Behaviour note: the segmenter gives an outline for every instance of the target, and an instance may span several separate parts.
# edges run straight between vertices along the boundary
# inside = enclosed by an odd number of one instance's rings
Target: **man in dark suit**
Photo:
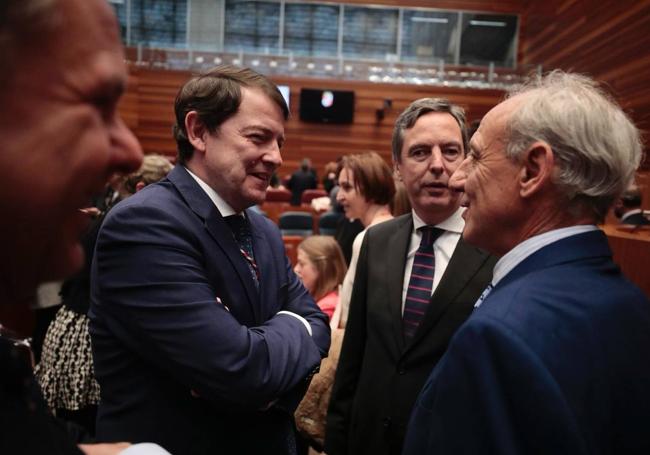
[[[453,175],[451,187],[465,192],[461,204],[467,207],[464,237],[471,243],[503,256],[496,265],[491,286],[477,303],[478,307],[454,336],[447,351],[430,376],[413,411],[403,453],[408,455],[435,454],[650,454],[650,362],[650,304],[642,292],[624,278],[612,259],[605,234],[596,227],[633,177],[642,155],[639,133],[626,115],[587,78],[556,71],[527,85],[487,114],[471,142],[471,153]]]
[[[253,453],[286,454],[295,451],[292,414],[306,388],[306,380],[315,370],[330,346],[327,319],[297,279],[286,257],[279,229],[271,222],[246,208],[263,201],[271,176],[281,163],[280,153],[288,110],[279,90],[264,77],[250,70],[223,66],[192,79],[181,88],[175,102],[176,124],[174,129],[179,151],[179,163],[166,179],[148,187],[115,207],[107,216],[98,239],[93,268],[93,289],[90,316],[96,375],[102,389],[96,432],[104,440],[153,440],[176,454]]]
[[[448,178],[463,160],[466,143],[465,121],[463,110],[442,99],[423,98],[414,102],[397,119],[393,135],[393,158],[399,178],[403,181],[413,208],[411,213],[380,224],[368,230],[361,251],[351,300],[349,317],[328,413],[325,449],[329,455],[350,454],[400,454],[410,412],[419,391],[429,373],[444,351],[452,334],[471,312],[474,303],[490,279],[494,260],[486,253],[466,244],[461,236],[463,225],[458,195],[448,189]],[[421,252],[420,247],[430,236],[429,227],[437,228],[435,243],[431,237],[427,252]],[[421,264],[422,258],[431,262]]]
[[[297,206],[301,204],[301,198],[304,191],[308,189],[313,189],[317,188],[317,178],[314,171],[311,166],[311,162],[308,158],[304,158],[299,169],[294,172],[287,183],[287,187],[291,190],[292,195],[291,200],[291,205]]]

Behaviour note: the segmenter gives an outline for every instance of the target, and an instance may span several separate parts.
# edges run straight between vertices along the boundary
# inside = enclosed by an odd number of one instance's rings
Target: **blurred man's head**
[[[467,207],[464,215],[466,222],[464,239],[497,254],[503,254],[528,238],[553,229],[602,221],[612,204],[629,184],[640,162],[642,151],[639,132],[617,104],[586,77],[556,71],[543,78],[531,81],[489,112],[472,138],[468,156],[452,178],[451,187],[465,191],[461,204]]]
[[[276,86],[265,77],[251,70],[225,66],[220,66],[190,80],[180,89],[175,102],[176,123],[174,132],[178,147],[179,161],[213,189],[237,212],[264,201],[272,175],[282,163],[280,149],[284,141],[284,125],[289,113],[284,99]]]
[[[0,57],[12,63],[3,69],[0,87],[0,149],[0,225],[3,240],[2,287],[5,292],[20,295],[30,291],[38,281],[66,276],[82,265],[83,255],[78,239],[87,224],[79,209],[87,206],[92,196],[101,192],[112,174],[136,170],[143,156],[137,141],[121,120],[116,109],[117,102],[126,85],[127,77],[116,21],[110,6],[104,0],[4,0],[0,8]]]
[[[640,190],[636,184],[632,183],[624,192],[614,205],[614,212],[617,217],[620,218],[629,211],[637,211],[641,209],[642,205],[642,195]]]
[[[163,179],[174,167],[168,158],[157,154],[149,154],[145,155],[140,168],[136,171],[125,176],[120,186],[120,196],[123,198],[131,196],[146,186],[159,181]]]
[[[392,146],[393,161],[398,178],[404,183],[412,207],[416,213],[425,223],[433,225],[445,220],[457,210],[459,202],[458,194],[448,188],[449,178],[464,159],[467,139],[464,110],[443,99],[424,98],[415,101],[398,117],[393,131]]]

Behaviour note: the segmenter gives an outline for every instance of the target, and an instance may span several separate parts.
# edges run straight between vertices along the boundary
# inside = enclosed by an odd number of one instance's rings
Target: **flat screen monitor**
[[[354,91],[342,91],[322,89],[312,89],[302,88],[300,96],[300,120],[307,122],[343,124],[352,123],[354,114]]]

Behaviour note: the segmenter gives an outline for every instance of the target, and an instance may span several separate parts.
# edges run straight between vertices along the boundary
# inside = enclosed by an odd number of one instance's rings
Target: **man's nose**
[[[429,171],[436,173],[441,173],[444,168],[442,154],[440,148],[434,147],[431,153],[429,165]]]
[[[469,162],[470,164],[470,157],[466,157],[463,161],[459,166],[453,173],[450,178],[448,184],[451,189],[458,192],[464,192],[464,188],[467,177]]]
[[[127,174],[135,171],[140,167],[143,157],[143,151],[138,141],[134,135],[119,117],[111,127],[112,130],[110,135],[112,156],[110,165],[111,169],[110,173],[118,173]]]
[[[274,141],[269,147],[263,157],[263,162],[273,165],[275,169],[279,168],[282,164],[283,161],[281,156],[280,147],[278,143]]]

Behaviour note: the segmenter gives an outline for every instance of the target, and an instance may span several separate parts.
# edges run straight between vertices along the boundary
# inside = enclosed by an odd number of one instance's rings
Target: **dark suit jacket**
[[[405,455],[428,454],[650,454],[650,311],[649,302],[640,290],[626,280],[612,261],[606,237],[602,232],[590,232],[562,239],[541,249],[516,266],[494,289],[453,338],[447,352],[427,381],[413,413],[405,445]]]
[[[232,234],[214,204],[183,167],[178,165],[164,181],[147,187],[114,208],[106,218],[99,235],[93,264],[91,326],[96,375],[101,387],[101,401],[98,412],[97,431],[98,440],[152,441],[175,454],[255,453],[263,448],[265,453],[284,453],[291,433],[292,411],[304,389],[303,380],[317,367],[329,348],[329,329],[326,318],[291,270],[277,226],[265,218],[247,210],[252,227],[255,258],[261,273],[259,293]],[[277,312],[287,310],[303,316],[313,328],[313,338],[297,318]]]
[[[301,205],[301,197],[303,192],[308,189],[313,189],[317,188],[317,178],[312,170],[305,171],[301,169],[297,169],[291,176],[287,186],[291,191],[292,195],[291,201],[291,205]]]
[[[0,337],[0,407],[0,454],[25,455],[41,454],[64,455],[82,455],[75,442],[75,436],[80,436],[70,431],[73,427],[67,425],[62,421],[57,420],[50,412],[41,394],[40,389],[34,378],[25,350],[16,348],[13,341]]]
[[[349,317],[328,413],[325,449],[328,455],[351,454],[400,454],[408,417],[418,393],[432,369],[444,352],[452,335],[471,312],[475,302],[491,279],[494,258],[460,240],[442,279],[432,297],[428,310],[413,339],[405,345],[402,329],[401,305],[405,263],[413,227],[412,216],[408,214],[373,227],[367,231],[361,251],[351,301]]]

